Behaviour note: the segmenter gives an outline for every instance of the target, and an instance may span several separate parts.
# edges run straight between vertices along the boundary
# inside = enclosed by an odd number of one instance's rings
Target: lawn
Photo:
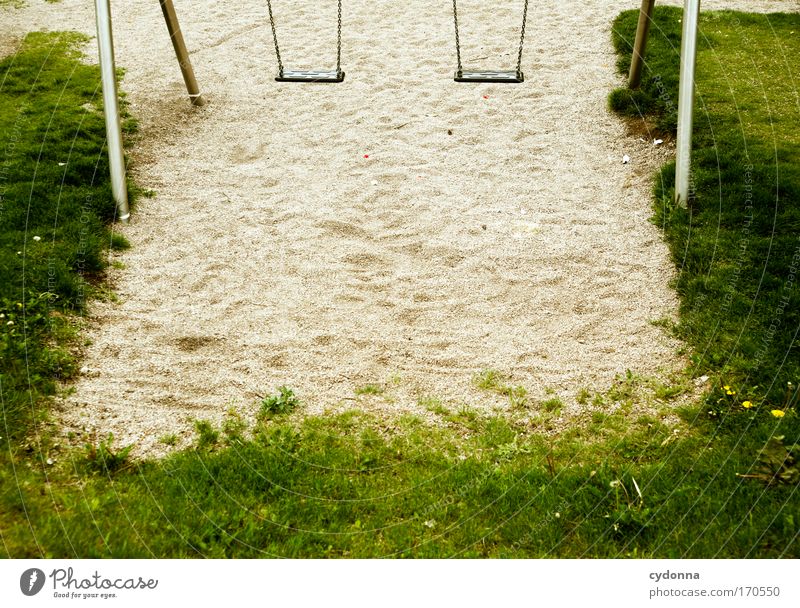
[[[508,399],[512,414],[502,417],[446,408],[433,395],[419,401],[435,418],[435,424],[407,415],[389,421],[358,411],[306,417],[290,388],[264,399],[256,425],[246,425],[233,411],[220,428],[198,420],[196,445],[159,461],[131,461],[124,449],[105,439],[77,449],[60,446],[47,415],[50,400],[77,367],[81,342],[78,322],[88,296],[103,297],[104,249],[127,245],[107,227],[114,211],[108,183],[97,69],[79,62],[80,39],[70,35],[30,35],[21,53],[0,62],[0,150],[7,150],[0,169],[1,293],[4,318],[0,388],[3,422],[0,444],[0,554],[10,557],[733,557],[800,557],[798,473],[785,455],[800,436],[800,425],[786,383],[798,379],[797,341],[786,328],[798,329],[797,287],[785,289],[797,235],[798,150],[797,105],[782,103],[793,85],[778,49],[797,57],[798,16],[751,17],[732,12],[704,16],[700,64],[694,198],[686,211],[669,204],[672,168],[666,167],[656,180],[654,218],[663,228],[679,269],[680,323],[673,328],[693,352],[693,367],[667,385],[629,374],[607,388],[586,387],[578,397],[588,411],[568,432],[550,432],[561,407],[556,398],[537,403],[495,369],[476,375],[475,386]],[[676,96],[678,12],[664,8],[657,13],[643,92],[613,94],[612,106],[660,133],[671,133],[669,95]],[[635,27],[635,13],[625,13],[614,25],[622,70]],[[740,200],[751,186],[753,215],[743,260],[739,240],[745,219]],[[774,307],[788,295],[780,327],[764,345]],[[690,402],[688,395],[701,374],[710,375],[710,392]],[[758,53],[738,51],[743,35],[757,42]],[[747,185],[742,163],[752,167]],[[740,69],[752,61],[759,71]]]

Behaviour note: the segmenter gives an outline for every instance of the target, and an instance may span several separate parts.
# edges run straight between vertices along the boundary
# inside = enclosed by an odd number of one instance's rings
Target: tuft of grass
[[[591,397],[591,393],[587,388],[582,388],[578,393],[576,397],[576,402],[581,405],[585,405],[588,404]]]
[[[159,437],[159,442],[163,444],[168,446],[173,447],[177,444],[179,439],[177,434],[173,433],[168,433],[170,434],[165,434]]]
[[[244,436],[248,429],[248,425],[239,412],[232,406],[228,411],[222,425],[222,434],[224,435],[226,444],[230,445],[244,442]]]
[[[474,376],[473,382],[477,388],[499,394],[508,398],[511,408],[526,408],[528,405],[527,389],[523,386],[515,386],[507,383],[508,377],[496,370],[486,369]]]
[[[548,412],[555,413],[560,413],[563,407],[563,403],[560,398],[555,397],[543,401],[541,405],[544,410]]]
[[[505,385],[506,377],[497,370],[490,369],[486,369],[477,374],[473,379],[473,381],[476,387],[482,390],[491,391],[498,391]]]
[[[380,395],[384,393],[384,389],[381,385],[375,384],[366,384],[355,389],[355,394],[359,396],[366,395]]]
[[[220,433],[209,420],[195,420],[194,423],[195,430],[198,435],[196,445],[196,450],[212,450],[218,445],[220,438]]]
[[[422,397],[418,399],[418,405],[433,413],[444,417],[451,416],[452,412],[442,404],[438,398],[432,397]]]
[[[101,474],[108,475],[118,472],[128,463],[129,455],[134,445],[131,445],[117,449],[112,448],[113,440],[113,435],[109,434],[105,440],[101,440],[98,444],[91,443],[85,444],[85,464],[88,471]]]

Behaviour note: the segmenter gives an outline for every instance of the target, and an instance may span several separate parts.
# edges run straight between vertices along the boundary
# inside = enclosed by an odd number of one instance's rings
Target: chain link
[[[524,43],[526,32],[526,27],[529,4],[529,0],[524,0],[523,17],[519,47],[518,52],[518,59],[516,68],[517,74],[521,74],[521,69]],[[453,0],[453,12],[456,42],[457,64],[458,73],[459,75],[463,72],[461,55],[459,29],[458,21],[457,0]]]
[[[337,58],[336,67],[337,75],[341,73],[341,65],[342,43],[342,0],[338,0],[338,11],[337,40]]]
[[[271,28],[279,70],[279,75],[282,76],[284,72],[284,68],[277,38],[276,29],[271,0],[267,0],[267,4]],[[336,66],[337,74],[341,72],[342,37],[342,0],[338,0],[337,31],[337,59]]]
[[[528,12],[529,0],[524,1],[523,17],[519,47],[518,58],[516,70],[518,75],[523,71],[521,69],[522,65],[523,49],[524,45],[526,30],[526,25]]]
[[[457,62],[457,72],[459,76],[462,74],[462,63],[460,46],[460,42],[458,20],[457,0],[453,0],[453,11],[455,31],[456,44]]]
[[[284,67],[282,61],[279,47],[277,39],[275,22],[272,9],[271,0],[267,0],[268,9],[270,22],[274,44],[279,70],[279,75],[283,76],[284,71]]]

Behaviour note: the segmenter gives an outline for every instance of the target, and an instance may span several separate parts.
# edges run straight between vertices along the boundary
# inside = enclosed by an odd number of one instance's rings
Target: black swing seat
[[[524,80],[524,74],[520,71],[465,71],[456,72],[454,78],[455,82],[470,82],[493,83],[522,83]]]
[[[345,72],[338,70],[284,70],[274,79],[279,82],[314,82],[325,83],[342,82],[345,76]]]

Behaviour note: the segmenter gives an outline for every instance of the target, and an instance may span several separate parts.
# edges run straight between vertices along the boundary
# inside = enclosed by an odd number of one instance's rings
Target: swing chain
[[[279,69],[279,75],[283,77],[284,69],[277,38],[276,29],[271,0],[267,0],[267,4],[271,29],[272,33],[275,51]],[[337,61],[336,66],[337,74],[341,72],[342,39],[342,0],[338,0],[337,31]]]
[[[517,74],[521,74],[523,50],[526,32],[526,27],[529,4],[529,0],[524,0],[523,17],[518,53],[516,70]],[[457,60],[457,73],[460,75],[463,71],[461,55],[459,29],[458,21],[457,0],[453,0],[453,11],[455,32]]]
[[[282,61],[279,47],[277,39],[275,22],[272,9],[271,0],[267,0],[268,9],[270,22],[274,44],[279,70],[279,75],[283,76],[284,71],[284,67]]]
[[[522,66],[523,50],[525,38],[527,17],[528,14],[529,0],[525,0],[524,4],[523,13],[523,20],[522,24],[520,41],[519,45],[518,58],[516,69],[518,76],[522,72],[521,68]]]
[[[337,59],[336,68],[337,74],[341,74],[341,66],[342,44],[342,0],[338,0],[337,33]]]
[[[456,44],[457,62],[457,72],[460,76],[463,71],[461,55],[460,44],[459,30],[458,21],[457,0],[453,0],[453,11],[455,31]]]

